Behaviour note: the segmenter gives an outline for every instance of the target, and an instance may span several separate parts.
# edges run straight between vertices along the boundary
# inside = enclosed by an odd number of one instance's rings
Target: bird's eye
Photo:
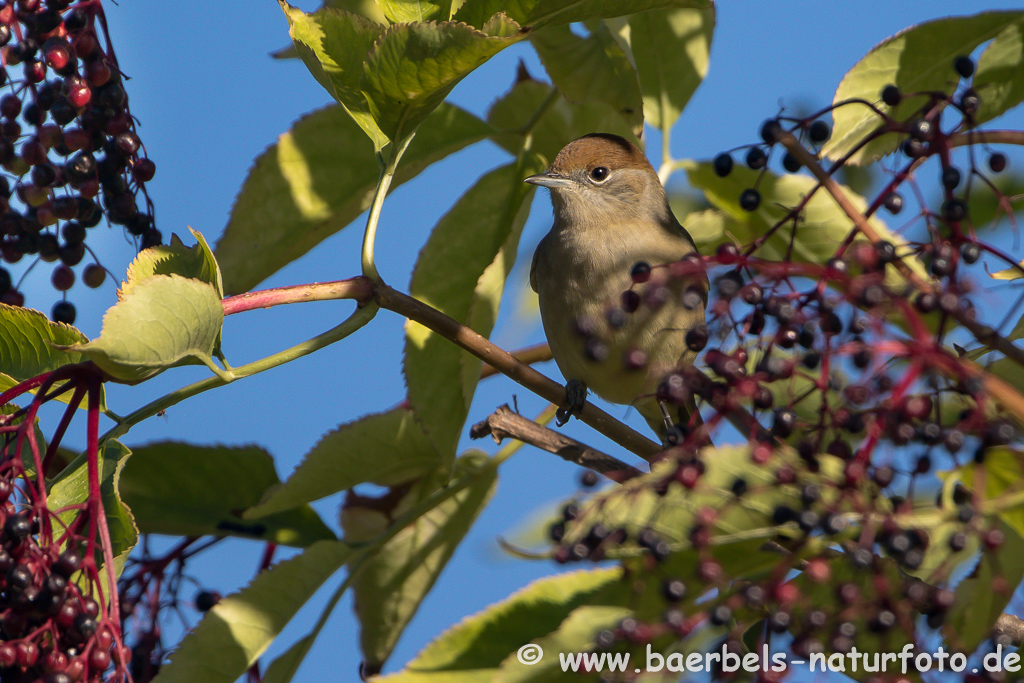
[[[608,178],[609,174],[609,169],[603,166],[599,166],[594,168],[590,171],[590,176],[592,180],[599,183],[604,181]]]

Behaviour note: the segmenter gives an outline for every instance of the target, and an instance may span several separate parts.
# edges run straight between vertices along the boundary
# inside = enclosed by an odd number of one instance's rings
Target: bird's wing
[[[529,279],[531,288],[534,292],[538,292],[538,289],[536,275],[536,270],[539,257],[547,237],[545,236],[538,245],[534,253],[531,265]]]

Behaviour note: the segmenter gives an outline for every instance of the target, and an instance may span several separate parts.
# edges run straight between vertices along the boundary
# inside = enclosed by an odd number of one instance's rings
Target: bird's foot
[[[587,390],[586,386],[582,381],[571,379],[566,383],[566,400],[564,405],[557,410],[556,415],[556,425],[559,427],[563,426],[568,422],[570,417],[581,413],[586,402]]]

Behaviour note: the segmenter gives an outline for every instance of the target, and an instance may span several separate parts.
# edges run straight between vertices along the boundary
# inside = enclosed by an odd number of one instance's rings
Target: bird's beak
[[[551,188],[558,188],[567,187],[571,184],[572,180],[552,171],[549,171],[526,178],[524,182],[540,186]]]

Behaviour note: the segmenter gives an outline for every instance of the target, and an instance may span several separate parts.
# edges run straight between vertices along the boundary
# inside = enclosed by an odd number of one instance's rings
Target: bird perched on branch
[[[695,242],[674,216],[659,177],[641,150],[621,136],[595,133],[566,144],[545,172],[526,178],[526,182],[549,188],[554,210],[554,225],[535,251],[530,278],[532,288],[537,292],[544,330],[554,358],[567,383],[567,404],[560,413],[560,422],[581,409],[588,389],[610,402],[635,406],[664,441],[675,425],[685,426],[696,409],[691,397],[684,407],[661,405],[656,396],[658,386],[675,367],[692,365],[697,354],[686,346],[686,332],[704,322],[708,288],[707,275],[702,271],[687,278],[673,277],[667,268],[656,268],[697,252]]]

